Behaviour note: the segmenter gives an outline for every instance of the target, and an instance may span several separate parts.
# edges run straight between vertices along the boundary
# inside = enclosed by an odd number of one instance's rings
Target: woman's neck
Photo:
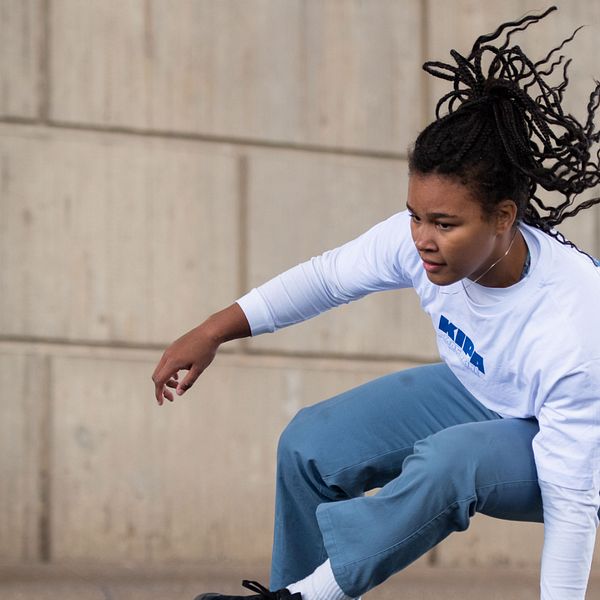
[[[523,236],[517,227],[505,243],[503,252],[492,264],[488,271],[482,276],[475,281],[479,284],[488,287],[504,288],[513,285],[519,281],[522,277],[526,260],[528,255],[528,248]]]

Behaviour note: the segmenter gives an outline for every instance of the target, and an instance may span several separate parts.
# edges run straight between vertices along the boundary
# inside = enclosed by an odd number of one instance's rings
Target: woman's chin
[[[436,285],[441,286],[446,286],[451,285],[459,281],[462,277],[459,277],[454,274],[446,272],[432,272],[426,271],[426,274],[430,282]]]

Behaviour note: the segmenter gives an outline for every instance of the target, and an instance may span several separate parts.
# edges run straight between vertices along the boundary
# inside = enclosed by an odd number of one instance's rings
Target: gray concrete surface
[[[111,567],[76,564],[63,564],[59,566],[42,565],[26,566],[0,566],[0,600],[192,600],[197,594],[208,591],[245,594],[239,582],[244,578],[267,582],[266,569],[260,568],[221,565],[166,565],[151,569],[122,566]],[[535,570],[501,568],[493,569],[476,569],[412,566],[365,596],[370,600],[508,600],[535,600],[538,596],[538,576]],[[600,576],[593,576],[588,591],[587,600],[600,600]]]

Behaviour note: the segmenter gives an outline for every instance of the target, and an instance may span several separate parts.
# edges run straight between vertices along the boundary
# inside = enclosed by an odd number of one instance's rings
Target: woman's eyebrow
[[[459,218],[459,216],[446,213],[438,212],[433,212],[429,213],[425,213],[428,218]],[[416,212],[407,202],[406,206],[407,206],[408,210],[416,214]]]

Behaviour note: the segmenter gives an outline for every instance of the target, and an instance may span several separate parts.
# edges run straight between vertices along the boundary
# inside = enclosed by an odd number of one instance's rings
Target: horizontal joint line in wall
[[[395,355],[387,354],[379,355],[355,353],[322,352],[280,351],[251,349],[247,348],[237,349],[224,347],[220,348],[219,352],[232,356],[245,356],[249,357],[315,359],[344,360],[378,363],[376,362],[409,362],[417,364],[428,364],[437,359],[433,357],[429,359],[407,355]],[[0,343],[42,344],[52,346],[99,348],[100,349],[122,349],[156,351],[163,351],[168,347],[169,343],[162,344],[152,343],[147,344],[117,341],[71,340],[59,338],[47,338],[32,336],[22,336],[0,335]]]
[[[151,351],[164,350],[168,347],[169,343],[167,342],[163,344],[155,343],[142,343],[128,342],[116,340],[101,341],[95,340],[56,338],[33,336],[9,335],[0,335],[0,343],[6,342],[28,344],[40,344],[62,346],[113,349],[149,350]]]
[[[317,359],[346,360],[376,363],[381,362],[409,362],[417,364],[429,364],[440,359],[433,357],[429,358],[417,357],[408,355],[376,354],[347,353],[333,352],[279,351],[271,351],[250,349],[243,353],[247,356],[281,357],[284,358]]]
[[[52,120],[43,120],[32,118],[10,117],[0,117],[0,123],[30,125],[38,125],[50,128],[77,131],[84,131],[109,134],[127,135],[160,139],[173,139],[202,142],[297,151],[328,154],[343,155],[390,160],[406,160],[408,155],[404,152],[392,152],[343,148],[323,145],[299,144],[281,141],[282,142],[239,137],[232,137],[181,132],[172,132],[160,130],[147,130],[127,127],[109,126],[99,126]]]

